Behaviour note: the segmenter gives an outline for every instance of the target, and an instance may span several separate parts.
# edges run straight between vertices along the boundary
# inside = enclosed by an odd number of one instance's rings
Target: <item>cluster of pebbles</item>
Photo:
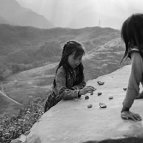
[[[104,103],[99,103],[99,108],[107,108],[107,105]],[[104,82],[100,81],[97,81],[98,85],[100,86],[104,85]],[[87,105],[87,108],[92,108],[93,106],[94,105],[91,104]],[[102,95],[102,92],[98,92],[97,95],[100,96]],[[113,96],[109,96],[109,98],[107,99],[112,100],[113,98]],[[85,96],[85,100],[88,100],[89,98],[89,96]],[[128,90],[126,89],[128,88],[123,88],[124,91]],[[93,94],[92,93],[92,95],[93,95]]]

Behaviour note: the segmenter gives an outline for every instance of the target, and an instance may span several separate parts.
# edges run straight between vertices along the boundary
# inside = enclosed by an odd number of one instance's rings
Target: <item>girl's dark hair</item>
[[[121,36],[125,44],[125,48],[126,47],[124,55],[121,61],[122,62],[124,58],[130,57],[129,52],[131,47],[136,46],[137,46],[141,54],[143,53],[141,52],[143,49],[143,14],[134,14],[132,15],[125,20],[122,26],[121,31]]]
[[[63,48],[62,55],[61,59],[58,66],[56,70],[56,74],[58,70],[62,65],[64,69],[66,74],[66,82],[67,80],[67,75],[70,74],[70,71],[69,71],[71,68],[69,64],[68,63],[68,59],[69,55],[73,54],[75,52],[74,58],[76,59],[77,57],[82,56],[86,53],[85,52],[84,49],[83,49],[81,44],[75,41],[68,41],[64,46]],[[83,72],[83,65],[81,62],[80,65],[76,68],[79,68],[79,73],[80,71],[79,78],[79,83],[75,83],[78,84],[82,81],[84,77]],[[54,79],[54,81],[54,88],[56,84],[55,81]],[[67,82],[66,83],[67,85]]]

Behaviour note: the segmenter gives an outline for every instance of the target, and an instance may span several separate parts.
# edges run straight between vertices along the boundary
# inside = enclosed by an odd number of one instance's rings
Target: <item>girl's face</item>
[[[75,51],[73,54],[69,55],[68,60],[69,65],[73,68],[77,68],[75,67],[79,66],[80,62],[81,64],[82,59],[82,55],[79,56],[75,58]]]

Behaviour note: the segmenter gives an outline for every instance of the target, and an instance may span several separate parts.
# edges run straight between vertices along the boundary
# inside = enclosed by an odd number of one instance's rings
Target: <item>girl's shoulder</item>
[[[131,48],[130,51],[131,52],[139,52],[139,49],[135,46]]]
[[[140,65],[143,65],[143,59],[140,53],[141,52],[134,52],[131,54],[132,64]]]
[[[135,46],[131,48],[130,48],[128,53],[128,57],[132,58],[131,57],[132,53],[140,53],[139,49]]]

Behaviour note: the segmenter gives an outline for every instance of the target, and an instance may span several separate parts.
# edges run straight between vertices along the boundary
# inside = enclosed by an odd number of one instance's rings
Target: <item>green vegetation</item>
[[[4,115],[4,116],[0,118],[0,142],[8,143],[12,142],[10,141],[17,138],[22,134],[27,134],[27,133],[35,122],[40,118],[43,113],[43,107],[45,98],[39,97],[38,97],[34,99],[35,100],[29,102],[24,108],[19,111],[18,115],[10,117],[9,115]]]

